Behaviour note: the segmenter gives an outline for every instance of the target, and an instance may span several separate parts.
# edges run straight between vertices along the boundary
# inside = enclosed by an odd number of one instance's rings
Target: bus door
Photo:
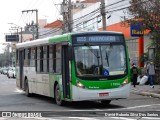
[[[19,72],[20,84],[20,88],[24,88],[24,82],[23,77],[23,73],[24,59],[24,52],[25,51],[21,50],[19,52]]]
[[[64,98],[66,98],[70,99],[70,80],[69,77],[70,79],[69,75],[70,73],[69,69],[69,65],[68,50],[68,45],[62,45],[62,80],[63,90],[63,94]]]

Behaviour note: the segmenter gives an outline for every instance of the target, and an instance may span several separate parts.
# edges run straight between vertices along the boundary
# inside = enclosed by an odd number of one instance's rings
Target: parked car
[[[10,68],[3,68],[3,70],[2,74],[7,75],[8,73],[8,69]]]
[[[7,76],[9,77],[7,78],[15,78],[16,76],[15,69],[16,68],[12,67],[10,68],[9,68]]]
[[[3,74],[3,68],[0,68],[0,73]]]

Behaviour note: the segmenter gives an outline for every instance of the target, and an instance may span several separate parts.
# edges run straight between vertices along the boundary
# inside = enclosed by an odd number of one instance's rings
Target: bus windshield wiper
[[[109,65],[108,54],[109,53],[105,52],[106,54],[106,58],[105,58],[108,66],[109,68]]]

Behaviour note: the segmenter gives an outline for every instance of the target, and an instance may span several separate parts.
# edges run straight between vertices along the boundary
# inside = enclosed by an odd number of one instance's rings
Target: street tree
[[[129,15],[133,17],[127,20],[126,21],[130,24],[135,24],[137,22],[142,22],[143,24],[143,30],[149,30],[150,32],[149,34],[151,38],[152,42],[151,46],[155,47],[155,62],[160,65],[160,13],[160,0],[131,0],[130,3],[131,4],[128,10],[129,11]]]
[[[4,54],[0,54],[0,67],[2,67],[6,66],[7,62],[6,64],[6,55]]]

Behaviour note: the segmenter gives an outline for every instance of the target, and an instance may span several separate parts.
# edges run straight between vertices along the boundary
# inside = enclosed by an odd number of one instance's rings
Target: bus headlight
[[[77,80],[77,86],[81,88],[85,88],[83,89],[87,88],[81,83]]]
[[[123,82],[120,87],[122,87],[127,84],[128,84],[128,78],[126,78]]]

